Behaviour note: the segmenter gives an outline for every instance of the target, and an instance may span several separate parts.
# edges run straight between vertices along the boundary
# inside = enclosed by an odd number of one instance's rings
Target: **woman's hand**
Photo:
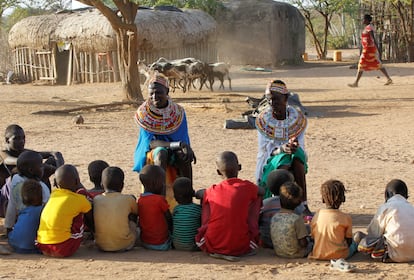
[[[181,150],[176,151],[177,160],[182,163],[188,164],[192,162],[194,162],[195,165],[196,163],[196,158],[194,153],[190,146],[184,142],[181,142]]]
[[[296,137],[294,138],[289,139],[289,142],[283,145],[282,144],[282,149],[284,153],[289,154],[294,154],[297,150],[299,146],[299,143],[297,138]]]

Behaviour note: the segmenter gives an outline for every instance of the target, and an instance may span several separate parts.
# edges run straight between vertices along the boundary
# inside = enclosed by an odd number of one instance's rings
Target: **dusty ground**
[[[194,168],[194,179],[196,188],[204,188],[218,181],[213,160],[216,154],[224,150],[232,150],[238,154],[243,167],[240,177],[254,181],[257,135],[255,130],[224,130],[223,126],[225,119],[239,118],[241,113],[249,108],[244,101],[246,96],[260,97],[268,80],[272,78],[279,78],[285,81],[291,91],[297,92],[308,111],[309,122],[306,139],[306,147],[309,157],[309,172],[307,176],[310,208],[314,211],[322,207],[319,191],[320,184],[327,179],[335,178],[343,181],[347,189],[346,202],[341,209],[352,215],[355,229],[364,229],[378,206],[383,200],[383,188],[390,179],[399,178],[407,182],[411,192],[414,184],[414,130],[413,126],[414,118],[414,64],[386,64],[395,85],[383,86],[385,80],[380,73],[365,73],[358,88],[352,89],[345,85],[353,81],[356,70],[349,69],[350,61],[342,63],[319,63],[311,61],[300,67],[286,67],[275,69],[271,73],[246,71],[236,65],[231,70],[233,91],[194,91],[184,94],[180,92],[172,93],[173,99],[183,105],[187,111],[191,139],[198,161]],[[0,277],[10,279],[114,279],[260,279],[280,278],[299,279],[347,279],[351,278],[370,279],[399,279],[412,277],[412,266],[408,264],[385,264],[372,262],[366,256],[356,255],[351,260],[359,269],[351,275],[329,270],[328,262],[309,261],[305,259],[288,260],[275,257],[270,249],[261,249],[258,255],[246,258],[238,263],[234,263],[213,259],[200,252],[193,253],[173,251],[165,252],[154,252],[139,248],[127,253],[103,253],[94,248],[82,247],[75,255],[67,259],[53,259],[37,255],[17,255],[1,256],[0,267]],[[88,188],[87,165],[91,160],[102,159],[122,168],[126,173],[126,192],[138,195],[140,188],[137,174],[131,171],[133,153],[136,143],[138,129],[133,120],[134,108],[130,106],[116,106],[111,108],[80,111],[86,122],[82,125],[74,125],[71,120],[75,114],[33,114],[38,111],[65,109],[122,100],[119,84],[94,84],[70,86],[0,85],[0,95],[2,107],[0,114],[1,132],[8,124],[17,123],[24,127],[27,137],[27,147],[39,150],[57,150],[62,152],[67,162],[77,165],[84,183]],[[223,103],[227,98],[231,103]]]

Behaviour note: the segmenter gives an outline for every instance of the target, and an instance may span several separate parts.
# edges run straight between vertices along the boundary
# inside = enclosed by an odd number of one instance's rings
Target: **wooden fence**
[[[116,82],[120,81],[117,50],[97,53],[79,51],[72,45],[66,52],[63,59],[61,54],[54,44],[50,50],[35,50],[28,47],[20,47],[13,50],[14,66],[14,70],[20,80],[27,82],[45,80],[53,84],[57,83],[69,85],[79,83],[87,83]],[[208,43],[207,40],[199,43],[172,49],[153,50],[149,52],[139,51],[138,56],[142,61],[144,58],[147,63],[151,63],[162,57],[169,59],[175,59],[189,57],[193,57],[206,62],[216,62],[217,54],[217,50],[215,44]]]
[[[13,54],[14,62],[14,72],[18,75],[20,80],[30,82],[28,81],[41,80],[49,80],[53,84],[56,80],[56,72],[55,55],[54,51],[44,51],[34,50],[27,47],[23,47],[12,50]]]

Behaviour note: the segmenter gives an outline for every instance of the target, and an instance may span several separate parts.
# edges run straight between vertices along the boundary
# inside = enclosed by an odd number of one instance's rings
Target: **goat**
[[[145,80],[143,84],[144,88],[147,88],[148,86],[149,81],[151,74],[151,72],[149,68],[144,62],[144,60],[138,60],[137,65],[138,63],[138,67],[139,73],[145,76]]]
[[[168,61],[164,62],[167,59],[161,58],[149,66],[149,70],[156,71],[157,71],[165,75],[170,81],[170,85],[172,88],[174,93],[177,86],[178,88],[177,83],[183,90],[183,92],[186,92],[187,76],[187,67],[189,67],[185,64],[174,64]],[[182,83],[183,81],[184,85]]]
[[[192,85],[194,89],[195,88],[194,81],[198,79],[199,81],[200,87],[199,85],[199,90],[201,90],[203,86],[208,79],[208,74],[209,70],[207,64],[199,60],[197,60],[189,64],[188,81],[188,89],[189,91]]]
[[[219,89],[223,89],[224,91],[224,78],[228,77],[227,78],[229,82],[229,89],[232,90],[231,83],[231,79],[229,73],[230,65],[226,63],[220,62],[216,62],[218,63],[214,63],[208,64],[208,78],[210,85],[210,90],[213,91],[213,86],[215,78],[219,79],[221,83],[219,87]]]

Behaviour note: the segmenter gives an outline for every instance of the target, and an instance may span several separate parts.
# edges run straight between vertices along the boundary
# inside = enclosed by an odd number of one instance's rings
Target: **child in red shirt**
[[[254,254],[257,247],[259,236],[258,221],[261,204],[261,199],[262,191],[253,183],[249,181],[238,179],[238,173],[241,168],[235,153],[228,151],[220,153],[216,161],[217,169],[218,174],[224,179],[221,183],[212,186],[204,191],[204,193],[198,192],[198,196],[202,196],[202,226],[200,227],[196,236],[196,243],[202,250],[208,253],[213,257],[220,258],[231,261],[237,261],[241,255]]]
[[[144,193],[141,194],[138,200],[138,208],[139,224],[141,232],[141,242],[143,247],[148,249],[164,251],[169,250],[171,246],[172,218],[171,214],[169,210],[169,206],[165,198],[165,171],[160,166],[152,165],[146,165],[141,171],[139,175],[140,180],[144,187]]]

